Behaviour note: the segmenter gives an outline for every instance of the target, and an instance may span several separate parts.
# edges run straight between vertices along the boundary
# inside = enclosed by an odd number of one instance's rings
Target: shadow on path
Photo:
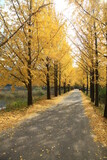
[[[77,90],[75,90],[71,95],[66,97],[59,105],[53,107],[42,113],[38,116],[27,120],[14,130],[8,132],[0,135],[0,160],[60,160],[95,160],[106,159],[103,157],[107,157],[107,148],[102,148],[100,144],[94,142],[92,136],[90,132],[91,132],[89,125],[88,118],[85,116],[83,107],[82,106],[81,93]]]

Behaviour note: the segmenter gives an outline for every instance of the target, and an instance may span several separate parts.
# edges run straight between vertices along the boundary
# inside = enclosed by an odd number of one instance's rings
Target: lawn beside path
[[[83,100],[81,94],[80,90],[74,90],[74,91],[63,97],[59,103],[38,114],[38,116],[34,115],[27,119],[26,119],[16,127],[10,130],[5,131],[0,134],[0,160],[60,160],[99,160],[103,160],[107,159],[107,148],[101,143],[94,141],[94,137],[93,128],[90,127],[89,119],[86,114],[84,108]]]
[[[91,102],[89,97],[87,97],[84,93],[80,93],[82,94],[82,101],[85,111],[86,116],[88,116],[91,128],[92,128],[92,131],[94,135],[94,141],[96,141],[100,142],[105,146],[107,147],[107,118],[103,117],[104,113],[102,115],[102,112],[101,112],[99,107],[97,107]]]

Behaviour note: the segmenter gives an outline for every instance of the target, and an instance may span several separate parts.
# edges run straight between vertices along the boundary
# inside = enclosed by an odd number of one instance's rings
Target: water
[[[7,108],[6,107],[6,102],[4,100],[0,100],[0,110]]]

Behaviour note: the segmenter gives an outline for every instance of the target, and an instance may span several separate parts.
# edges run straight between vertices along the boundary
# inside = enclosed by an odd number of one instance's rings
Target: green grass
[[[104,110],[105,104],[106,92],[106,88],[105,87],[103,88],[99,86],[99,107],[94,107],[98,109],[98,111],[102,114],[100,115],[104,115]],[[89,94],[88,97],[89,99]]]
[[[20,100],[16,100],[7,105],[6,110],[4,111],[8,112],[18,110],[24,110],[22,109],[27,108],[27,101],[23,101],[19,99]]]
[[[103,87],[99,87],[99,107],[98,108],[101,114],[104,115],[105,102],[106,98],[106,87],[102,88]]]
[[[101,104],[105,104],[106,92],[106,87],[102,88],[100,86],[99,91],[99,101]]]
[[[8,112],[16,110],[22,110],[26,108],[27,106],[27,90],[23,89],[25,90],[17,90],[13,92],[11,91],[4,91],[0,92],[0,100],[4,101],[6,104],[6,110],[4,111]],[[33,101],[35,104],[38,100],[46,98],[46,90],[44,90],[40,87],[34,87],[33,90],[32,95],[33,93]]]

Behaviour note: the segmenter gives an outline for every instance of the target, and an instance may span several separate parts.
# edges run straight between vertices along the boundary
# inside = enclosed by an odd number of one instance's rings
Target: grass
[[[22,110],[23,112],[23,109],[27,108],[27,90],[24,88],[19,88],[21,89],[17,89],[13,92],[10,90],[6,91],[8,90],[1,91],[0,94],[0,104],[2,100],[4,102],[3,105],[5,104],[6,106],[5,112],[9,112],[17,110]],[[35,103],[39,101],[40,100],[45,100],[46,98],[46,89],[42,89],[42,87],[33,87],[32,93],[33,95],[33,103]],[[51,96],[53,99],[54,90],[55,89],[51,88]],[[62,95],[63,93],[63,89],[61,89]]]
[[[96,107],[94,104],[93,107],[99,111],[102,116],[104,115],[105,99],[106,95],[106,88],[105,87],[103,88],[99,86],[99,107]],[[87,97],[90,99],[89,96],[90,96],[89,93]],[[91,104],[92,104],[92,103],[91,102]]]
[[[85,111],[86,116],[88,116],[91,127],[93,132],[92,134],[94,134],[94,141],[97,141],[101,143],[105,146],[107,146],[107,119],[105,118],[101,115],[101,110],[100,112],[99,107],[95,107],[95,105],[91,102],[90,101],[89,97],[88,97],[84,94],[82,92],[82,100]]]
[[[21,110],[27,107],[27,102],[25,101],[23,101],[19,99],[19,100],[11,102],[12,103],[8,104],[5,111],[8,112],[15,110]]]
[[[102,115],[104,115],[105,102],[106,98],[106,87],[102,88],[103,87],[99,87],[99,107],[98,108]]]
[[[27,90],[25,89],[21,90],[15,90],[14,92],[10,91],[5,91],[7,90],[0,92],[0,101],[4,102],[3,105],[5,102],[6,107],[5,112],[8,112],[16,110],[24,110],[22,109],[27,108]],[[34,87],[33,90],[33,102],[35,103],[40,100],[42,99],[46,99],[46,90],[44,90],[40,87]]]
[[[98,106],[97,108],[93,102],[92,103],[89,96],[87,96],[87,100],[88,100],[90,105],[92,105],[93,109],[97,111],[97,113],[98,111],[100,115],[103,116],[104,116],[104,104],[99,104],[99,108]],[[84,93],[84,95],[85,95],[85,94]]]

